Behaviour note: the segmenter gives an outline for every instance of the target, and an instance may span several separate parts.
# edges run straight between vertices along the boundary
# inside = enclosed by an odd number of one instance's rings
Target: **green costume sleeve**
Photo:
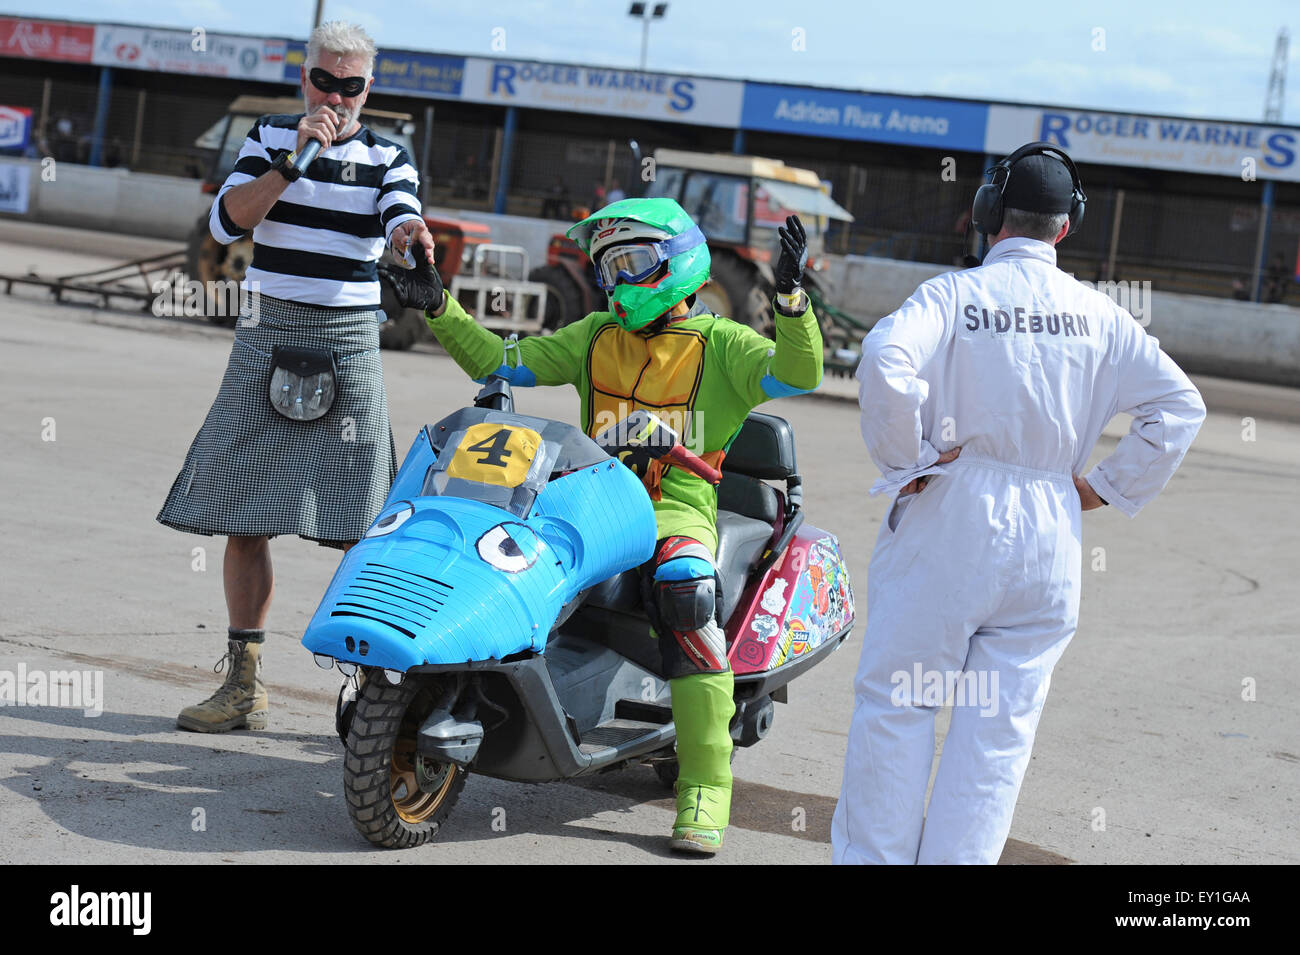
[[[479,324],[448,294],[443,314],[434,318],[426,312],[426,321],[440,343],[463,370],[472,378],[478,380],[496,372],[518,386],[577,384],[589,336],[590,321],[597,313],[557,330],[554,335],[529,337],[521,341],[505,341]]]
[[[810,305],[801,316],[788,316],[774,310],[775,342],[738,323],[728,327],[726,334],[719,336],[715,331],[710,341],[722,346],[720,354],[724,367],[729,371],[734,389],[752,407],[770,399],[805,393],[816,389],[821,383],[823,367],[823,344],[817,319]]]
[[[426,309],[425,316],[426,322],[440,343],[463,370],[473,379],[484,378],[503,363],[504,344],[500,337],[479,325],[451,295],[447,294],[443,314],[434,318]]]
[[[532,373],[538,385],[578,384],[592,333],[602,313],[591,313],[585,318],[562,327],[549,336],[531,336],[519,341],[513,364]]]

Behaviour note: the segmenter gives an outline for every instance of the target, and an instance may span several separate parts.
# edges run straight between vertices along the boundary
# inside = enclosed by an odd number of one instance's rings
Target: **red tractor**
[[[647,185],[645,196],[675,198],[706,234],[712,260],[711,279],[698,295],[712,311],[766,332],[771,320],[771,298],[774,292],[772,266],[778,245],[777,229],[792,212],[800,215],[808,232],[810,257],[805,283],[816,302],[827,300],[826,282],[822,277],[825,229],[829,219],[852,221],[852,216],[829,197],[815,172],[790,167],[778,160],[726,154],[708,154],[662,149],[654,152],[653,177]],[[595,283],[593,268],[577,246],[563,235],[555,235],[549,244],[546,265],[533,270],[529,278],[547,286],[545,326],[552,330],[605,307],[605,297]]]

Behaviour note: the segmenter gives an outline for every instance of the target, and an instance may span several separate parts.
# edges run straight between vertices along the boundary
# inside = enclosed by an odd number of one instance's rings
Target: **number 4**
[[[513,453],[505,448],[512,434],[510,429],[502,428],[488,438],[466,448],[466,452],[479,452],[485,455],[475,463],[482,465],[487,465],[505,468],[507,459]]]

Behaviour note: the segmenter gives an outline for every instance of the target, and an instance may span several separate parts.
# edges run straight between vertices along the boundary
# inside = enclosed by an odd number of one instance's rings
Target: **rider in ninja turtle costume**
[[[779,232],[782,249],[775,271],[774,340],[705,308],[695,294],[709,278],[710,256],[703,233],[676,201],[668,198],[621,199],[576,224],[567,233],[591,259],[610,306],[560,329],[551,336],[505,341],[479,325],[444,291],[438,275],[420,255],[415,270],[385,270],[404,306],[423,308],[430,328],[460,367],[477,380],[496,373],[521,386],[571,384],[579,391],[583,429],[593,437],[639,408],[652,412],[681,432],[685,444],[717,469],[751,409],[769,399],[809,392],[821,384],[823,347],[817,320],[800,285],[807,258],[806,234],[797,217],[791,215]],[[651,564],[649,616],[659,635],[664,674],[670,681],[679,770],[672,849],[709,854],[720,849],[730,810],[733,686],[724,632],[715,616],[716,490],[697,476],[659,461],[624,460],[642,479],[654,504],[659,539]]]

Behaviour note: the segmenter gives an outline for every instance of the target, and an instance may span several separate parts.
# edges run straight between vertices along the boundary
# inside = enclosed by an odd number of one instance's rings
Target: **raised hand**
[[[785,226],[778,229],[778,233],[782,250],[774,271],[776,292],[783,294],[792,294],[796,288],[800,287],[808,256],[806,233],[797,215],[792,215],[787,217]]]

